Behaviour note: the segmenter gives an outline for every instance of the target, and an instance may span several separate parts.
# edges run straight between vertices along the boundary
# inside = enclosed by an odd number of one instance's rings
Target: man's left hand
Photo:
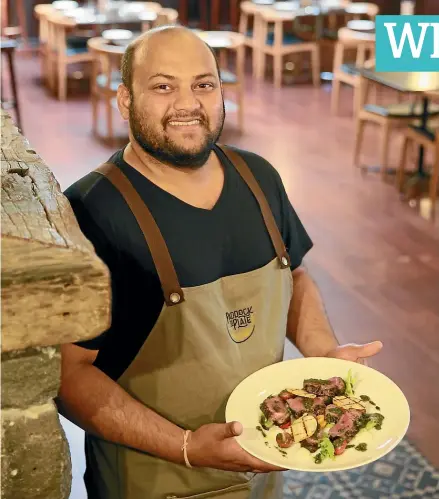
[[[347,360],[364,364],[366,363],[366,359],[375,355],[379,353],[383,347],[382,341],[375,341],[370,343],[362,345],[354,344],[348,344],[339,346],[329,352],[325,357],[329,357]]]

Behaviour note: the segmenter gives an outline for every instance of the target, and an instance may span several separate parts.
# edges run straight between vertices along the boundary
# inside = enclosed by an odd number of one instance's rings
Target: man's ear
[[[123,119],[126,121],[129,119],[129,111],[131,103],[131,94],[127,87],[123,84],[120,84],[117,91],[117,102],[119,111]]]

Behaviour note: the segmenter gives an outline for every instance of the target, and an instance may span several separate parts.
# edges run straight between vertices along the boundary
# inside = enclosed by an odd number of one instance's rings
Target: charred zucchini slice
[[[313,415],[305,414],[300,418],[294,421],[291,428],[292,433],[295,443],[300,442],[310,437],[315,434],[318,425],[317,420]]]
[[[309,393],[302,389],[287,389],[287,391],[296,396],[301,397],[308,398],[312,398],[310,399],[316,398],[316,395],[314,394]]]
[[[366,410],[365,403],[359,398],[352,396],[348,396],[342,395],[344,396],[337,396],[333,398],[333,404],[337,406],[346,410],[353,409],[364,411]]]

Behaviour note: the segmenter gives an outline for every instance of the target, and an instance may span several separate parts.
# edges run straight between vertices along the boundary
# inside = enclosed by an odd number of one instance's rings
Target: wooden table
[[[157,14],[155,11],[146,9],[145,10],[133,11],[114,10],[102,13],[98,12],[96,8],[79,8],[64,12],[64,15],[74,20],[79,28],[85,28],[93,26],[102,26],[123,25],[149,23],[154,22],[157,18]]]
[[[371,81],[388,87],[401,92],[420,94],[422,101],[422,112],[420,129],[427,130],[429,98],[424,92],[439,91],[439,72],[435,73],[431,72],[414,72],[410,73],[394,72],[379,72],[369,69],[360,69],[360,73],[363,81],[363,94],[366,94],[367,84]],[[424,168],[424,149],[421,145],[419,151],[417,172],[411,181],[415,183],[425,178],[427,175]]]

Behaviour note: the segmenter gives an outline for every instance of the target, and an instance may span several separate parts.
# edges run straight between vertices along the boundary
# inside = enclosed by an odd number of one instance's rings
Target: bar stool
[[[365,66],[367,60],[374,57],[375,45],[375,34],[358,32],[347,28],[341,28],[338,32],[338,40],[336,44],[334,58],[332,87],[331,98],[331,111],[334,115],[338,111],[339,105],[341,83],[352,86],[354,90],[354,116],[359,110],[360,105],[359,98],[359,93],[360,77],[358,68]],[[356,59],[355,64],[348,64],[344,63],[345,53],[349,49],[356,49]]]
[[[2,108],[9,109],[11,108],[14,109],[16,117],[16,123],[18,127],[22,132],[20,110],[16,77],[15,78],[14,60],[15,50],[18,46],[17,41],[13,40],[3,39],[3,37],[0,41],[1,54],[6,56],[8,65],[10,84],[11,82],[12,100],[10,101],[4,101],[2,97]],[[3,97],[3,87],[1,93]],[[3,86],[3,78],[1,81]]]

